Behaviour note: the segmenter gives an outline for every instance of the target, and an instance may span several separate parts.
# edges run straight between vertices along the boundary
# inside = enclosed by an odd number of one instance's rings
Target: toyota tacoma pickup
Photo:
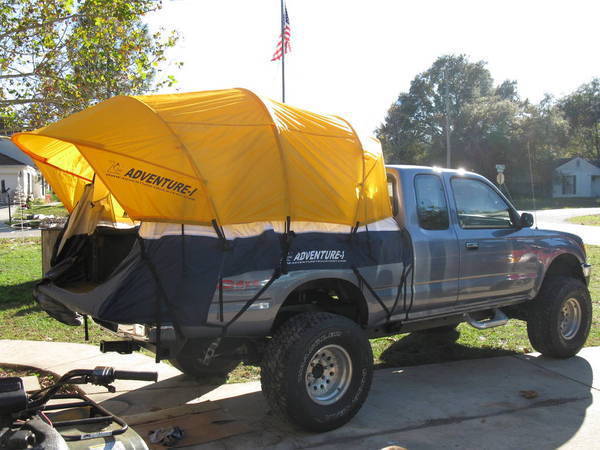
[[[504,325],[512,318],[525,320],[532,347],[548,357],[567,358],[576,354],[585,343],[591,326],[592,308],[588,288],[590,269],[582,240],[573,234],[534,228],[532,214],[518,212],[498,189],[482,176],[465,171],[412,166],[387,166],[388,188],[398,236],[411,246],[412,266],[388,264],[369,267],[360,274],[348,269],[292,271],[277,278],[230,328],[226,337],[220,338],[218,329],[202,325],[187,334],[196,336],[179,348],[173,327],[165,323],[158,327],[100,323],[129,340],[129,346],[114,345],[111,349],[122,351],[141,345],[160,354],[186,373],[195,376],[224,375],[239,363],[260,364],[262,389],[271,408],[305,429],[323,431],[339,427],[353,417],[366,399],[372,379],[373,359],[369,338],[444,327],[454,327],[462,321],[481,330]],[[237,314],[270,276],[269,271],[244,274],[222,281],[221,300],[215,292],[208,319]],[[295,256],[299,258],[344,258],[341,253],[324,250]]]

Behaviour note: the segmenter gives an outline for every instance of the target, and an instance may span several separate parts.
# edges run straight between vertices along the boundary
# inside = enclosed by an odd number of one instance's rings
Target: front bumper
[[[585,279],[586,283],[586,285],[589,285],[589,281],[590,281],[592,267],[591,264],[586,263],[582,263],[582,269],[583,275]]]

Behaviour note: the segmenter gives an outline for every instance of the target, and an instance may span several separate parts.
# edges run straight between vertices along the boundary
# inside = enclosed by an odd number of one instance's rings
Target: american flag
[[[291,39],[291,31],[289,19],[287,11],[287,6],[284,9],[284,19],[283,38],[280,34],[277,44],[276,49],[271,60],[272,61],[276,61],[281,59],[284,53],[286,54],[291,51],[290,37]]]

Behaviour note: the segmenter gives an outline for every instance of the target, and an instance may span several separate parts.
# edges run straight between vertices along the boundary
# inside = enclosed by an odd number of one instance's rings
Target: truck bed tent
[[[71,211],[82,192],[83,186],[94,179],[110,193],[110,214],[117,221],[127,218],[135,220],[192,224],[209,224],[214,220],[220,225],[282,220],[289,216],[291,220],[353,225],[357,222],[370,223],[391,216],[382,153],[377,143],[369,140],[362,143],[350,125],[341,118],[312,113],[257,96],[244,88],[183,94],[112,98],[42,129],[14,135],[12,140],[34,160],[63,203]]]
[[[316,114],[263,98],[243,88],[182,94],[114,97],[44,128],[14,135],[11,140],[32,158],[71,214],[65,234],[55,249],[53,267],[38,287],[37,299],[44,308],[60,320],[73,322],[67,311],[114,322],[157,324],[170,320],[183,336],[187,328],[207,323],[208,311],[214,297],[223,301],[223,279],[259,271],[272,271],[271,278],[258,285],[245,307],[261,296],[271,283],[288,270],[313,270],[345,267],[357,271],[361,267],[406,260],[405,246],[397,238],[398,228],[391,216],[384,162],[378,141],[360,140],[348,122],[338,117]],[[105,229],[107,224],[121,228],[140,226],[125,234]],[[224,329],[238,317],[225,317],[221,311],[219,325]],[[106,255],[90,266],[89,255],[100,252]]]

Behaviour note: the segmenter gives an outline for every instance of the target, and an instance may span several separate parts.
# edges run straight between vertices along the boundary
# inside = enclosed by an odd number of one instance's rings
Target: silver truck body
[[[410,234],[414,257],[414,273],[409,281],[410,301],[400,301],[389,319],[376,297],[361,284],[352,270],[322,270],[294,271],[280,277],[265,292],[229,329],[228,337],[261,338],[271,335],[279,316],[285,311],[291,297],[308,286],[340,284],[351,290],[361,318],[360,323],[370,335],[394,334],[437,319],[447,319],[456,323],[467,313],[514,305],[534,299],[548,271],[569,274],[588,282],[590,270],[582,241],[578,236],[558,231],[536,229],[521,224],[519,213],[496,187],[482,176],[469,172],[413,166],[388,166],[388,184],[398,225]],[[474,180],[492,189],[505,203],[514,225],[507,227],[464,228],[459,222],[452,181],[457,178]],[[422,175],[439,176],[447,204],[449,221],[446,229],[424,229],[419,222],[415,186],[416,177]],[[270,277],[270,271],[245,273],[226,282],[223,310],[225,322],[230,320]],[[382,302],[390,309],[397,300],[402,264],[389,264],[364,268],[360,272]],[[148,327],[127,326],[118,328],[121,335],[153,345],[157,330]],[[198,339],[213,338],[221,333],[218,327],[199,326],[186,328],[185,335]],[[175,337],[172,326],[164,325],[161,331],[161,345],[167,348],[175,343]],[[216,292],[208,317],[208,323],[218,323],[219,304]]]

